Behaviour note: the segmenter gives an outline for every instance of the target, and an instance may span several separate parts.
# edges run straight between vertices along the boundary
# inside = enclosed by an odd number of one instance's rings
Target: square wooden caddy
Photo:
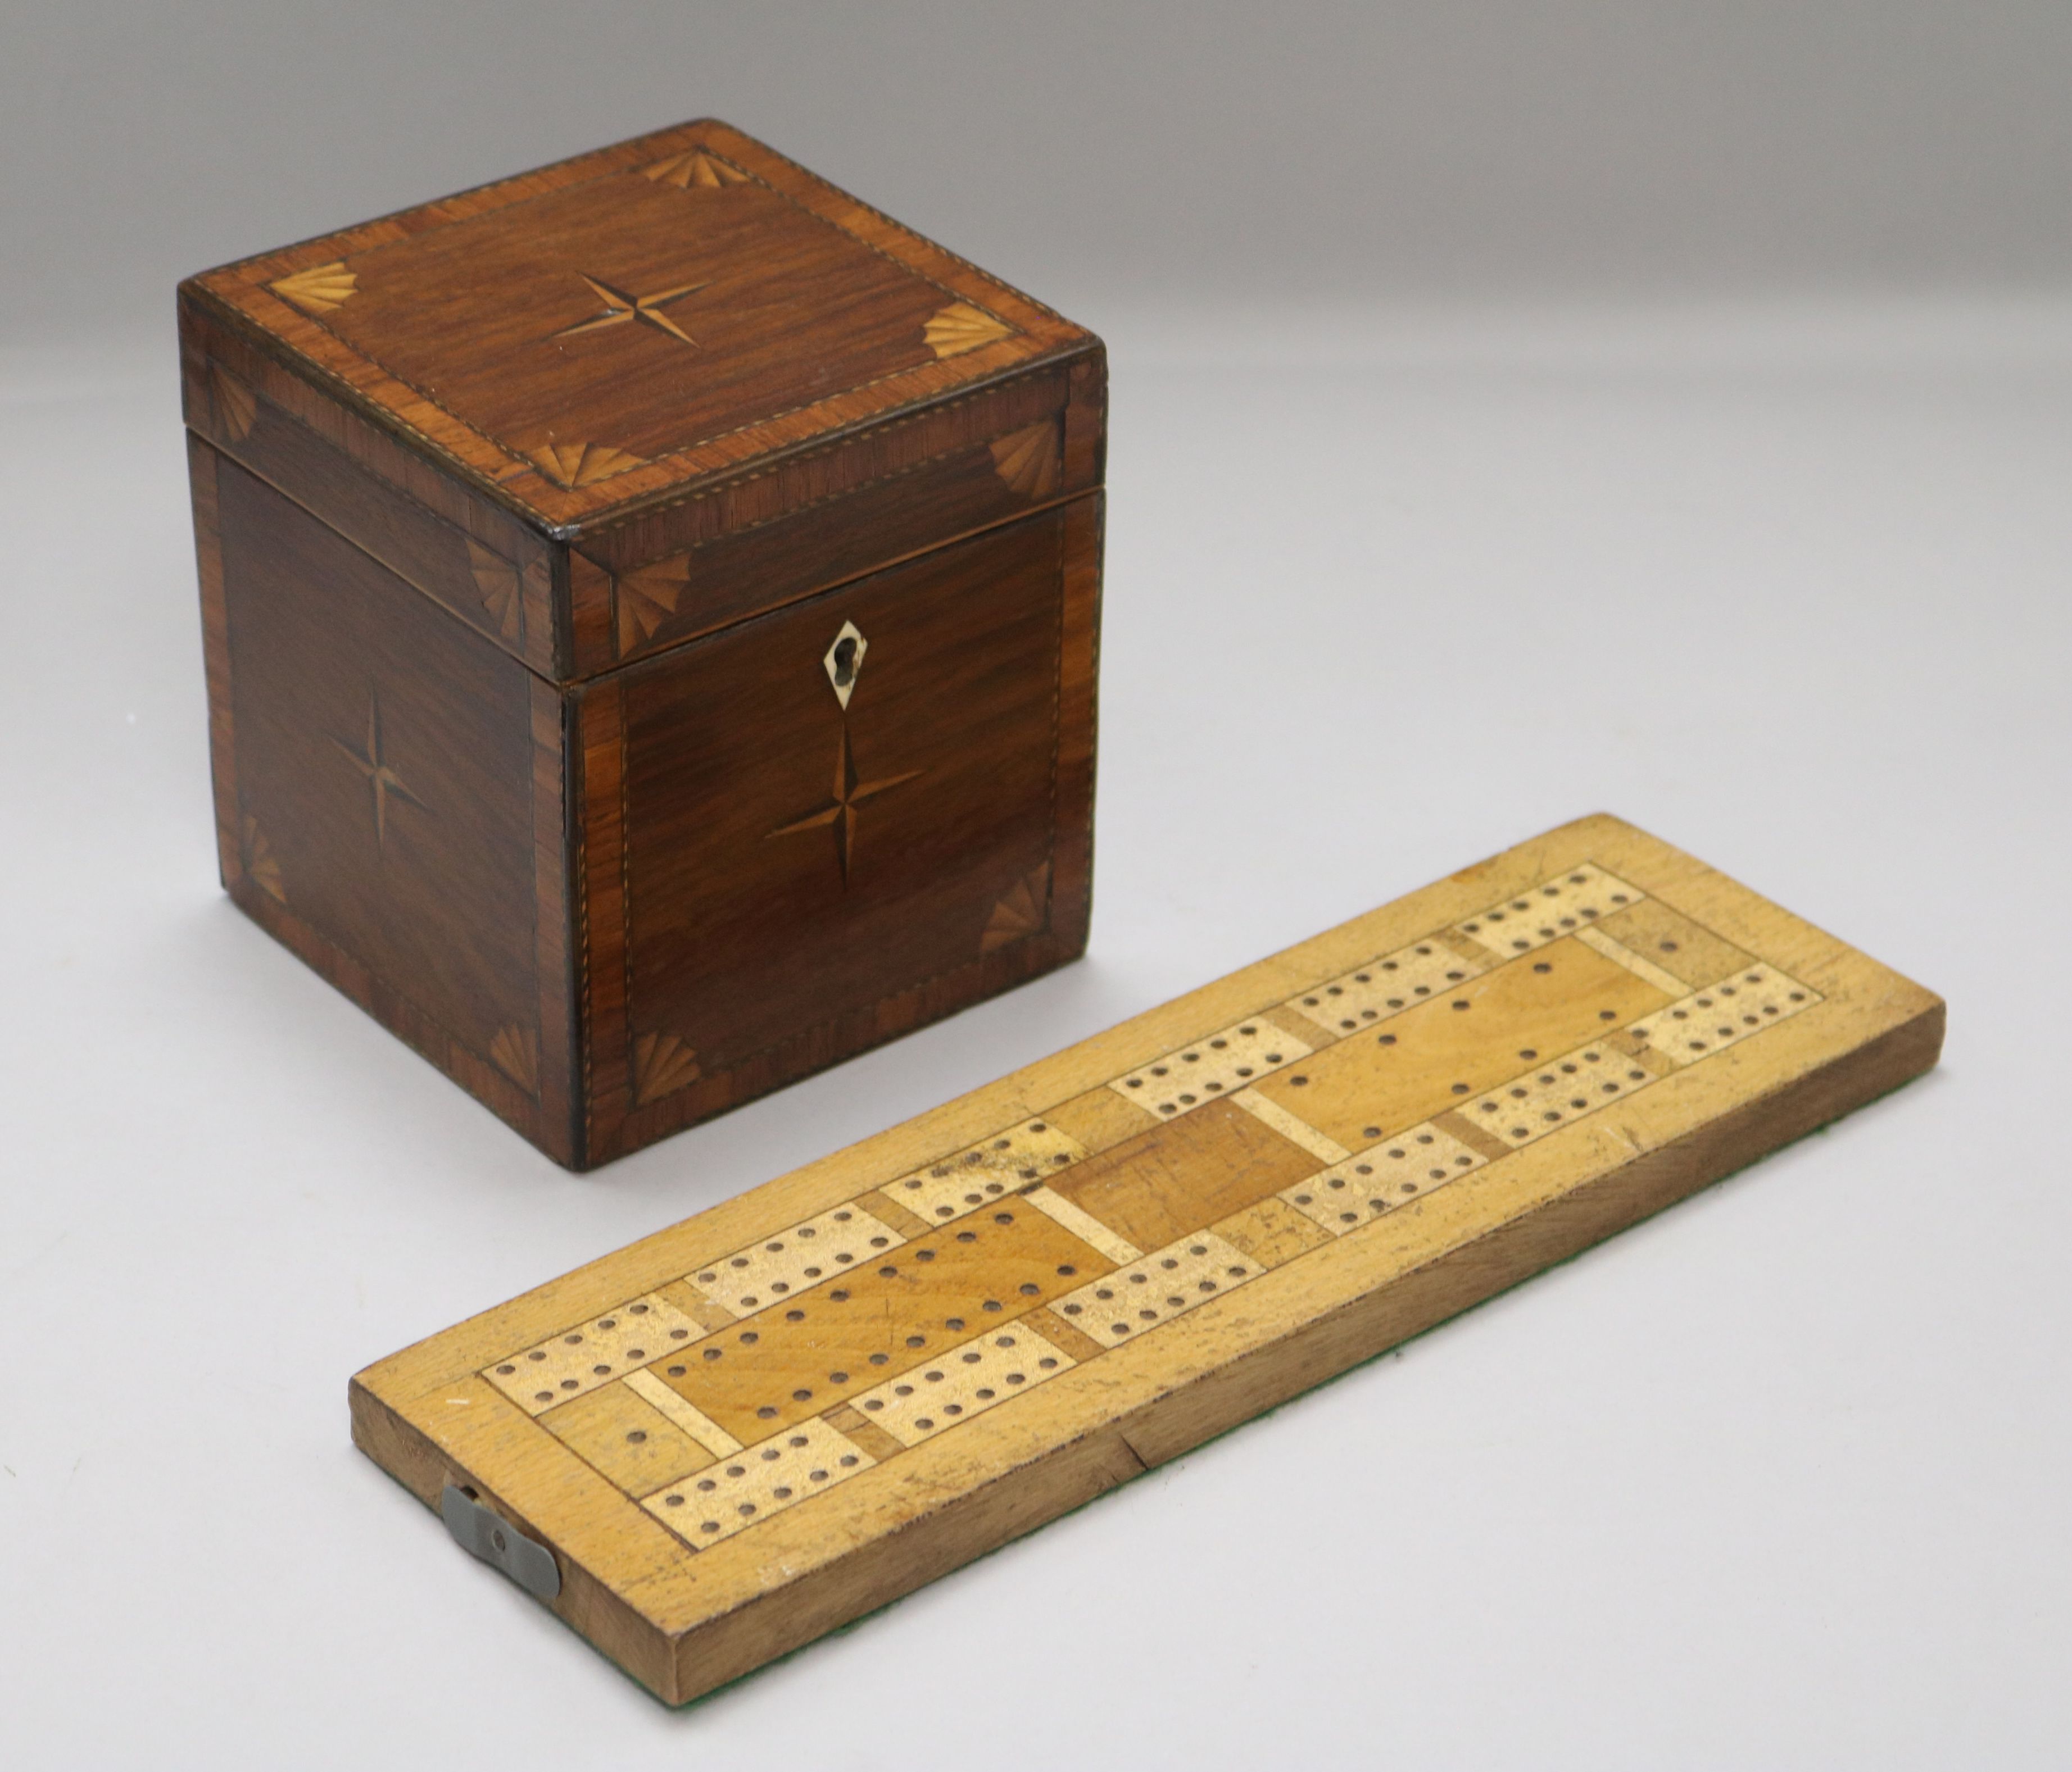
[[[314,967],[559,1162],[588,1167],[1030,978],[1079,954],[1087,926],[1105,411],[1100,341],[723,124],[690,123],[190,279],[179,292],[183,373],[204,621],[220,870],[235,901]]]

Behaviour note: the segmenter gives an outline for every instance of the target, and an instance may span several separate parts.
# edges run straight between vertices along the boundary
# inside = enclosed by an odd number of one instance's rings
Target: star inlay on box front
[[[1006,938],[995,908],[1045,867],[1053,851],[1053,743],[1059,642],[1040,556],[1008,532],[971,540],[774,619],[713,638],[678,675],[643,677],[628,695],[629,824],[638,831],[625,867],[637,974],[630,996],[635,1032],[680,1036],[711,1070],[737,1063],[790,1031],[786,992],[770,988],[771,955],[826,1011],[875,1002],[888,978],[935,971],[997,952]],[[1033,896],[1018,939],[1041,934],[1048,905]],[[944,620],[942,591],[960,585],[955,621]]]
[[[924,771],[915,769],[873,780],[860,779],[853,753],[846,723],[839,735],[832,792],[830,800],[804,817],[769,833],[773,839],[823,828],[832,829],[841,878],[846,887],[856,844],[860,809],[866,801],[919,777]]]
[[[867,640],[853,622],[846,621],[822,661],[844,715],[837,743],[832,795],[828,802],[768,833],[774,839],[824,828],[832,829],[837,863],[843,887],[847,888],[856,847],[860,810],[864,803],[926,773],[918,769],[868,780],[860,775],[853,749],[847,715],[860,675]]]

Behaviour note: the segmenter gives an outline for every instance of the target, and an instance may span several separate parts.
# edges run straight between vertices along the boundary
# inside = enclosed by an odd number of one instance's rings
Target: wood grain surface
[[[999,901],[1041,876],[1021,940],[1040,938],[1050,926],[1047,872],[1056,846],[1063,519],[1054,512],[950,547],[612,679],[612,696],[623,703],[622,758],[590,806],[600,822],[617,817],[627,835],[618,889],[624,894],[625,1023],[596,1015],[594,1043],[676,1038],[699,1054],[697,1105],[707,1111],[730,1100],[734,1076],[755,1062],[792,1074],[835,1056],[820,1029],[861,1015],[922,979],[975,995],[988,962],[1006,956],[986,935]],[[845,622],[858,626],[870,645],[846,709],[831,687],[822,660]],[[653,1108],[671,1090],[635,1081],[631,1105]],[[608,1146],[615,1131],[600,1118],[594,1135]]]
[[[1088,914],[1107,378],[1100,341],[725,125],[689,124],[188,280],[180,290],[183,395],[191,435],[223,878],[254,917],[560,1161],[587,1167],[1021,982],[1083,951]],[[860,683],[832,686],[824,661],[850,621],[870,650]],[[339,794],[364,800],[375,863],[359,855]]]
[[[864,1613],[1611,1233],[1928,1069],[1941,1049],[1940,999],[1681,853],[1610,816],[1569,824],[576,1271],[367,1369],[350,1387],[356,1441],[428,1503],[459,1484],[553,1552],[563,1580],[554,1610],[666,1700],[688,1700]]]
[[[196,478],[213,487],[225,675],[219,720],[236,737],[219,745],[218,814],[239,837],[225,881],[240,907],[505,1118],[564,1161],[574,1159],[568,1070],[572,1013],[561,877],[562,752],[557,694],[366,553],[236,464],[197,445]]]
[[[183,300],[202,315],[265,345],[305,376],[475,488],[552,529],[569,528],[672,498],[746,466],[939,404],[1008,373],[1084,355],[1096,343],[1084,331],[726,125],[709,120],[682,125],[188,279]],[[676,180],[687,155],[725,173],[717,183]]]
[[[1019,982],[1083,952],[1088,929],[1100,531],[1099,494],[1047,508],[594,681],[564,689],[532,675],[451,610],[265,482],[197,440],[193,456],[222,869],[232,896],[257,920],[560,1162],[590,1167]],[[826,674],[829,648],[851,629],[870,646],[845,705]]]

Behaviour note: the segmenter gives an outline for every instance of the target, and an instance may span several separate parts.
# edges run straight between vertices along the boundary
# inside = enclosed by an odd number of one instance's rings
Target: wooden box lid
[[[758,520],[812,502],[845,481],[840,455],[853,442],[997,382],[1101,348],[1094,336],[723,123],[703,119],[203,273],[182,285],[183,301],[261,349],[418,454],[533,526],[564,540],[680,500],[717,482],[767,476],[774,461],[812,453],[816,473],[774,477]]]

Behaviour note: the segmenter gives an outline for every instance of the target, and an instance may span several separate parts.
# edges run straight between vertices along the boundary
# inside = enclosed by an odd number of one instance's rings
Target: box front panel
[[[1083,511],[1041,513],[730,630],[623,675],[601,693],[619,736],[615,757],[598,757],[589,736],[605,723],[585,707],[592,881],[623,904],[623,954],[599,951],[600,900],[591,896],[590,972],[594,1043],[594,1157],[626,1149],[1023,978],[1079,950],[1084,927],[1086,785],[1092,758],[1083,734],[1065,742],[1062,722],[1088,723],[1089,624],[1067,620],[1068,589],[1086,598],[1087,574],[1067,572],[1068,554],[1092,543]],[[600,880],[599,818],[623,832],[618,880]]]
[[[568,1155],[566,984],[553,960],[564,949],[559,913],[559,699],[516,662],[273,488],[212,452],[202,459],[214,486],[220,630],[235,765],[219,786],[237,847],[225,873],[239,902],[318,969],[475,1093],[557,1155]],[[557,859],[545,872],[552,903],[542,927],[541,839]]]

